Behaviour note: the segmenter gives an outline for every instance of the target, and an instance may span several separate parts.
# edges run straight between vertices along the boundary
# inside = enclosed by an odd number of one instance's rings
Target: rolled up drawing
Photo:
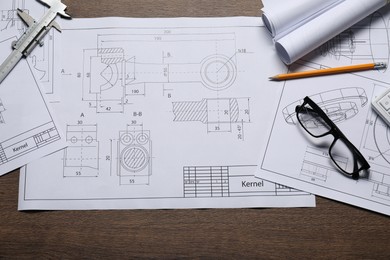
[[[283,0],[271,1],[263,0],[265,6],[262,10],[263,12],[262,17],[264,24],[268,30],[274,38],[279,38],[284,35],[292,31],[301,25],[309,21],[317,16],[321,14],[330,8],[345,0],[299,0],[289,1]]]
[[[267,8],[264,8],[268,21],[263,19],[266,26],[270,25],[270,28],[275,27],[275,48],[282,61],[288,65],[296,61],[339,34],[364,18],[376,11],[390,2],[389,0],[346,0],[331,3],[329,2],[320,10],[308,12],[301,20],[291,26],[293,29],[285,28],[281,23],[286,21],[279,20],[271,22],[268,20],[275,16],[267,16],[268,12],[272,14],[271,10],[267,11]],[[294,17],[290,14],[291,18],[297,19],[297,14]],[[287,10],[287,7],[283,7],[282,10]],[[281,34],[278,37],[278,28]],[[276,8],[275,3],[271,7]],[[279,13],[278,17],[283,14]]]

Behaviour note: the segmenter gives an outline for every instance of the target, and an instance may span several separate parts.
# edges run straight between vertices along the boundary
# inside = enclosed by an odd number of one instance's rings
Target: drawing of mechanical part
[[[151,83],[199,83],[211,90],[216,91],[220,91],[229,88],[235,82],[237,75],[237,71],[236,66],[232,59],[222,54],[211,55],[204,58],[197,63],[174,63],[176,64],[162,63],[158,64],[154,63],[142,63],[136,62],[136,57],[126,61],[126,65],[121,67],[126,69],[126,71],[122,71],[122,75],[128,80],[124,83],[127,85]],[[111,77],[111,73],[109,73],[109,77]]]
[[[328,178],[333,174],[338,174],[338,170],[330,163],[331,159],[327,153],[324,153],[323,149],[316,147],[312,147],[308,146],[306,149],[304,158],[301,169],[300,175],[304,178],[309,178],[313,182],[326,182]],[[337,155],[333,155],[335,160],[337,160],[339,165],[345,165],[348,163],[348,159],[349,158]]]
[[[376,163],[378,158],[383,158],[385,163],[377,163],[374,169],[370,170],[369,181],[374,183],[372,192],[372,196],[378,198],[390,201],[390,169],[389,171],[390,164],[390,129],[384,121],[376,114],[376,118],[373,124],[374,138],[374,142],[378,151],[380,155],[375,157]]]
[[[97,177],[99,174],[99,143],[97,140],[97,125],[68,125],[66,131],[66,135],[68,146],[64,151],[63,166],[63,177]]]
[[[372,125],[372,138],[367,138],[368,140],[372,139],[375,146],[370,146],[372,145],[366,143],[364,146],[369,152],[373,152],[377,151],[379,154],[373,153],[368,153],[371,154],[370,158],[375,165],[370,171],[369,177],[369,181],[373,183],[372,196],[379,199],[390,200],[390,129],[384,121],[377,114],[373,114],[374,118],[373,120],[368,120],[370,128]]]
[[[1,99],[0,100],[0,124],[4,124],[5,122],[4,118],[2,114],[5,110],[6,112],[6,110]]]
[[[14,28],[20,32],[21,35],[24,32],[25,28],[22,21],[19,16],[18,17],[17,10],[18,8],[22,10],[27,13],[29,13],[29,11],[25,9],[25,0],[13,0],[12,2],[12,6],[10,6],[10,9],[6,10],[0,10],[1,18],[0,23],[1,21],[0,31],[6,30],[10,28]]]
[[[390,201],[390,175],[383,173],[375,171],[370,171],[370,181],[374,183],[373,189],[372,192],[372,196],[378,198]]]
[[[390,129],[384,121],[378,116],[377,116],[374,123],[374,141],[379,153],[380,153],[381,157],[386,161],[389,166],[390,164]]]
[[[362,30],[362,28],[367,28],[361,24],[368,22],[366,20],[354,26],[350,29],[340,34],[320,47],[318,50],[322,56],[329,56],[341,61],[350,63],[365,62],[382,62],[389,63],[390,52],[389,41],[389,35],[385,21],[380,13],[376,12],[369,19],[369,30]],[[366,33],[366,35],[362,35],[362,33]],[[382,70],[380,71],[384,72],[387,70]]]
[[[44,38],[42,42],[42,46],[39,48],[35,48],[31,55],[28,58],[28,60],[34,70],[34,74],[40,82],[44,89],[47,94],[54,94],[54,75],[53,71],[54,63],[54,35],[56,32],[52,29]]]
[[[34,70],[34,74],[41,83],[44,88],[48,94],[53,93],[53,79],[54,75],[53,71],[54,57],[54,32],[52,29],[47,36],[43,39],[41,48],[36,48],[28,58],[27,58],[29,62]],[[28,14],[30,10],[26,9],[26,5],[25,0],[13,0],[11,9],[7,10],[1,10],[0,30],[4,30],[12,28],[17,31],[17,35],[13,35],[15,39],[21,36],[25,32],[27,28],[22,21],[17,13],[17,9],[21,9],[24,12]],[[44,12],[46,8],[42,8],[42,16]]]
[[[235,82],[237,74],[236,66],[233,60],[228,57],[221,54],[208,56],[197,63],[177,63],[173,64],[163,63],[143,63],[137,62],[136,56],[126,58],[124,48],[103,48],[96,50],[87,50],[84,52],[86,64],[84,66],[85,75],[84,84],[85,92],[84,90],[85,101],[96,100],[97,112],[123,112],[123,107],[126,103],[126,96],[139,95],[145,95],[145,84],[156,83],[199,83],[213,91],[220,91],[229,88]]]
[[[370,171],[369,180],[371,182],[375,185],[373,185],[372,196],[374,197],[390,201],[390,178],[389,171],[385,172],[387,173],[381,172],[375,169]]]
[[[98,52],[106,55],[102,59],[110,58],[111,53],[115,50],[115,54],[119,49],[122,49],[123,61],[126,65],[122,73],[127,80],[126,85],[132,84],[155,83],[199,83],[212,90],[217,91],[223,90],[230,87],[235,82],[237,74],[236,62],[236,41],[235,34],[231,33],[213,34],[188,34],[172,33],[172,30],[167,29],[163,34],[122,34],[98,35]],[[147,55],[143,54],[145,48],[151,50]]]
[[[193,101],[173,102],[173,106],[174,122],[200,122],[207,125],[207,132],[233,132],[233,124],[237,125],[237,130],[241,135],[241,139],[243,139],[243,123],[250,123],[249,98],[220,98],[218,99],[203,99],[200,101]]]
[[[120,131],[118,145],[118,165],[120,181],[120,185],[145,185],[149,184],[151,173],[152,175],[152,144],[150,136],[150,131],[134,128],[124,131]]]
[[[348,120],[352,118],[359,113],[359,107],[363,107],[367,104],[368,100],[367,96],[363,88],[342,88],[338,89],[329,91],[310,96],[310,98],[320,106],[332,121],[337,124]],[[293,102],[287,106],[282,110],[283,116],[285,120],[288,124],[297,124],[296,112],[295,111],[296,106],[302,104],[302,100]],[[310,126],[305,127],[317,127],[318,125],[313,124]]]

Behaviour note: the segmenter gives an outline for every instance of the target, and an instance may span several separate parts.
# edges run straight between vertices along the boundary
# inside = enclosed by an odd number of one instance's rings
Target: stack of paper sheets
[[[307,192],[329,197],[390,215],[390,162],[386,145],[389,131],[369,108],[369,100],[389,84],[387,72],[370,72],[282,83],[269,82],[268,77],[288,70],[278,58],[265,26],[259,18],[238,17],[234,18],[192,18],[146,19],[112,18],[60,20],[63,33],[51,32],[42,48],[37,48],[25,63],[21,63],[7,80],[14,88],[19,74],[27,75],[24,91],[37,90],[43,98],[32,101],[27,98],[22,102],[41,102],[49,115],[57,115],[59,121],[43,119],[53,116],[32,115],[28,110],[14,110],[21,97],[14,94],[0,95],[0,130],[6,129],[11,113],[30,118],[18,121],[28,127],[32,123],[51,122],[57,131],[56,140],[58,145],[46,150],[47,157],[25,160],[20,176],[19,210],[210,208],[257,207],[315,207],[314,196]],[[340,175],[331,164],[326,152],[312,145],[296,124],[293,109],[306,95],[321,97],[325,104],[341,102],[349,104],[355,113],[344,120],[340,127],[370,161],[372,168],[370,178],[353,181]],[[336,38],[335,42],[323,46],[289,69],[318,68],[365,61],[389,61],[389,44],[387,35],[390,16],[388,9],[383,9]],[[0,43],[9,44],[8,39],[20,37],[24,30],[20,21],[11,19],[2,25],[8,36],[0,35]],[[31,1],[17,6],[40,18],[44,11],[37,2]],[[14,11],[13,0],[0,3],[0,10]],[[5,56],[11,51],[9,47],[0,49],[1,55]],[[326,8],[340,1],[331,1],[320,7]]]
[[[304,56],[339,34],[367,16],[371,14],[387,4],[388,0],[296,0],[292,1],[276,0],[266,1],[262,1],[265,7],[263,10],[263,19],[267,28],[275,39],[275,46],[278,53],[283,62],[287,64],[291,64]]]
[[[0,85],[0,176],[53,152],[66,147],[65,139],[52,111],[42,90],[39,86],[42,81],[48,81],[50,78],[50,74],[42,75],[40,79],[33,76],[33,71],[38,71],[43,74],[44,65],[50,67],[51,63],[43,64],[40,58],[47,58],[44,52],[38,59],[36,55],[43,50],[38,50],[34,56],[29,57],[28,62],[22,60],[14,70]],[[24,26],[20,20],[15,18],[17,16],[15,8],[12,4],[13,2],[9,0],[0,2],[0,14],[2,14],[0,22],[0,63],[2,63],[12,51],[12,43],[18,39],[23,31]]]
[[[265,76],[285,69],[276,58],[259,18],[195,19],[140,19],[108,18],[65,21],[61,20],[62,34],[52,33],[44,47],[48,47],[47,56],[40,56],[38,48],[30,61],[34,66],[36,76],[43,76],[39,65],[46,60],[51,66],[41,66],[47,69],[44,75],[53,75],[44,86],[47,98],[58,116],[67,142],[67,148],[31,163],[21,170],[19,206],[20,210],[33,209],[104,209],[167,208],[266,207],[314,206],[314,197],[310,194],[254,177],[260,153],[258,147],[263,145],[267,122],[272,116],[263,107],[273,104],[280,90],[269,85]],[[20,9],[28,9],[33,6],[24,6]],[[266,87],[268,94],[262,96]],[[14,30],[16,37],[21,32]]]
[[[370,71],[317,78],[310,78],[285,82],[277,107],[272,127],[269,132],[267,146],[263,147],[262,162],[257,176],[262,177],[319,195],[334,199],[390,215],[390,129],[373,110],[370,105],[371,101],[385,90],[390,87],[389,69],[378,71]],[[294,71],[316,69],[371,62],[389,62],[390,45],[389,38],[390,7],[385,7],[347,30],[296,63],[290,69]],[[355,181],[340,174],[330,158],[328,152],[329,146],[324,147],[316,145],[316,141],[309,137],[296,120],[295,107],[302,103],[304,96],[310,96],[317,104],[336,118],[336,124],[365,157],[371,165],[368,177]],[[341,163],[349,159],[343,154],[338,159]]]

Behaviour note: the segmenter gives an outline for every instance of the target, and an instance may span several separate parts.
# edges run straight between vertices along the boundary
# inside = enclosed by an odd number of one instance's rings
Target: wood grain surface
[[[17,212],[18,184],[18,170],[0,178],[0,259],[41,258],[108,258],[112,259],[135,258],[203,258],[234,259],[238,258],[277,259],[390,259],[390,222],[389,217],[323,198],[317,198],[317,208],[271,209],[220,209],[198,210],[133,210],[111,211],[67,211]],[[226,16],[260,16],[261,0],[165,0],[93,0],[87,1],[63,0],[73,17],[91,17],[114,16],[137,17]]]

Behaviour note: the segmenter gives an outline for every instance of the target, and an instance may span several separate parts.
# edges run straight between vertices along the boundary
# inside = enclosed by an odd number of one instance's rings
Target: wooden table
[[[379,259],[390,259],[390,219],[385,216],[323,198],[317,198],[317,208],[271,209],[227,209],[193,210],[148,210],[23,212],[17,212],[18,184],[18,172],[16,171],[0,178],[0,258],[77,258],[83,256],[87,258],[133,258],[137,257],[158,258],[180,258],[184,257],[199,258],[291,258],[300,259],[304,258]],[[260,16],[261,1],[257,0],[98,0],[91,1],[63,0],[73,17],[123,16],[128,17],[219,16],[234,16],[241,15]]]

